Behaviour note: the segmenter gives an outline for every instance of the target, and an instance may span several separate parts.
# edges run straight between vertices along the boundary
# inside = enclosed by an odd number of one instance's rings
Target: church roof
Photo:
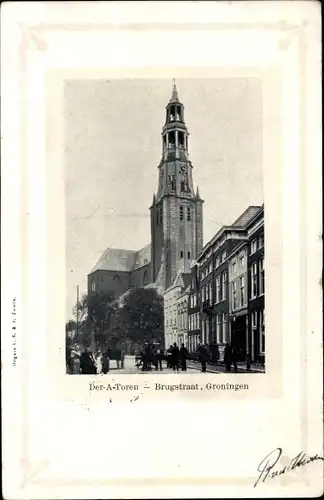
[[[137,251],[123,249],[107,248],[91,270],[90,274],[98,270],[117,271],[129,272],[133,270],[141,267],[150,263],[151,259],[151,246],[150,244]]]
[[[107,248],[92,269],[91,272],[92,273],[98,270],[124,271],[130,271],[133,267],[135,263],[135,257],[137,252],[135,251],[123,249]]]
[[[136,269],[141,267],[150,263],[151,259],[151,244],[148,244],[136,253],[135,262],[133,269]]]

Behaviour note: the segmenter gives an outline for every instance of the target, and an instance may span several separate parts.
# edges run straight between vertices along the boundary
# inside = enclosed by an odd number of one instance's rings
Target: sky
[[[76,301],[76,289],[79,284],[80,294],[86,293],[87,275],[107,247],[136,250],[150,243],[150,215],[149,208],[158,183],[158,166],[162,152],[161,131],[165,121],[165,108],[172,93],[172,81],[168,79],[162,80],[125,79],[121,80],[70,80],[65,82],[64,103],[66,235],[66,318],[72,318],[72,309]],[[255,78],[230,78],[226,79],[180,79],[176,81],[180,101],[184,104],[184,115],[189,134],[189,157],[194,167],[193,178],[195,187],[199,185],[200,196],[204,199],[204,244],[213,237],[220,227],[231,223],[250,205],[263,204],[262,159],[262,92],[261,81]]]

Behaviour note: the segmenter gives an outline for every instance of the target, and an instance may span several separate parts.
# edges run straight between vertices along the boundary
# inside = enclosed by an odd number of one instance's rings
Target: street
[[[110,372],[116,374],[130,374],[153,373],[156,375],[161,374],[169,374],[174,373],[172,369],[167,367],[166,361],[162,363],[163,371],[157,371],[154,369],[150,372],[144,372],[140,369],[135,366],[135,356],[126,355],[124,362],[124,368],[117,368],[117,363],[114,359],[110,361]],[[201,372],[201,363],[194,361],[187,361],[187,373],[192,374]],[[206,372],[209,373],[219,374],[225,372],[225,366],[219,365],[217,366],[207,363],[207,367]],[[238,364],[238,373],[248,373],[246,370],[245,365]],[[257,373],[264,373],[264,369],[250,370]],[[231,372],[226,372],[234,374],[233,366]],[[180,369],[179,372],[183,373]]]
[[[150,372],[144,372],[140,369],[135,366],[135,356],[125,356],[124,364],[124,368],[117,368],[117,363],[114,359],[110,361],[110,373],[127,374],[141,374],[153,373],[156,375],[158,375],[178,373],[179,372],[173,372],[172,368],[167,368],[166,362],[162,363],[163,371],[157,371],[154,369]],[[186,373],[193,374],[201,372],[201,367],[200,363],[188,361],[187,364],[187,371]],[[214,369],[209,369],[208,367],[207,372],[212,373],[222,373]],[[178,371],[182,373],[184,373],[180,370]]]

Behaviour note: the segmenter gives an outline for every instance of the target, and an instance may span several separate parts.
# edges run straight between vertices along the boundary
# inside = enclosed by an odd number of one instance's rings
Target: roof
[[[148,244],[137,252],[135,258],[135,263],[133,269],[136,269],[148,264],[151,262],[151,244]]]
[[[237,220],[230,225],[225,225],[221,227],[211,240],[206,243],[197,257],[198,262],[204,254],[210,247],[212,245],[227,231],[232,231],[244,232],[244,231],[250,223],[252,221],[263,211],[263,205],[261,206],[249,206],[240,216]]]
[[[91,272],[92,273],[98,270],[124,271],[130,271],[134,265],[135,261],[136,251],[127,250],[123,249],[107,248],[92,269]]]
[[[262,206],[249,206],[233,224],[233,226],[238,226],[245,227],[251,220],[260,210]]]
[[[150,250],[151,252],[151,245],[147,245],[138,251],[123,249],[107,248],[91,270],[90,274],[96,271],[101,270],[125,272],[129,272],[133,270],[141,267],[150,263],[151,259]]]
[[[167,292],[174,288],[179,287],[183,290],[187,288],[190,284],[192,278],[192,274],[190,273],[185,273],[179,270],[176,276],[176,277],[171,285],[164,291]]]

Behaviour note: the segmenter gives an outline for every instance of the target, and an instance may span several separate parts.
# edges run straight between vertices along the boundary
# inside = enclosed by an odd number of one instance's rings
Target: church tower
[[[194,191],[192,174],[193,166],[189,160],[188,149],[188,140],[189,134],[184,119],[184,107],[179,98],[175,82],[174,81],[171,98],[166,108],[166,117],[165,124],[162,130],[162,157],[158,167],[158,189],[151,206],[151,249],[152,281],[155,282],[159,278],[162,286],[165,290],[172,284],[178,272],[190,273],[190,266],[203,247],[203,201],[200,197],[198,188]]]

